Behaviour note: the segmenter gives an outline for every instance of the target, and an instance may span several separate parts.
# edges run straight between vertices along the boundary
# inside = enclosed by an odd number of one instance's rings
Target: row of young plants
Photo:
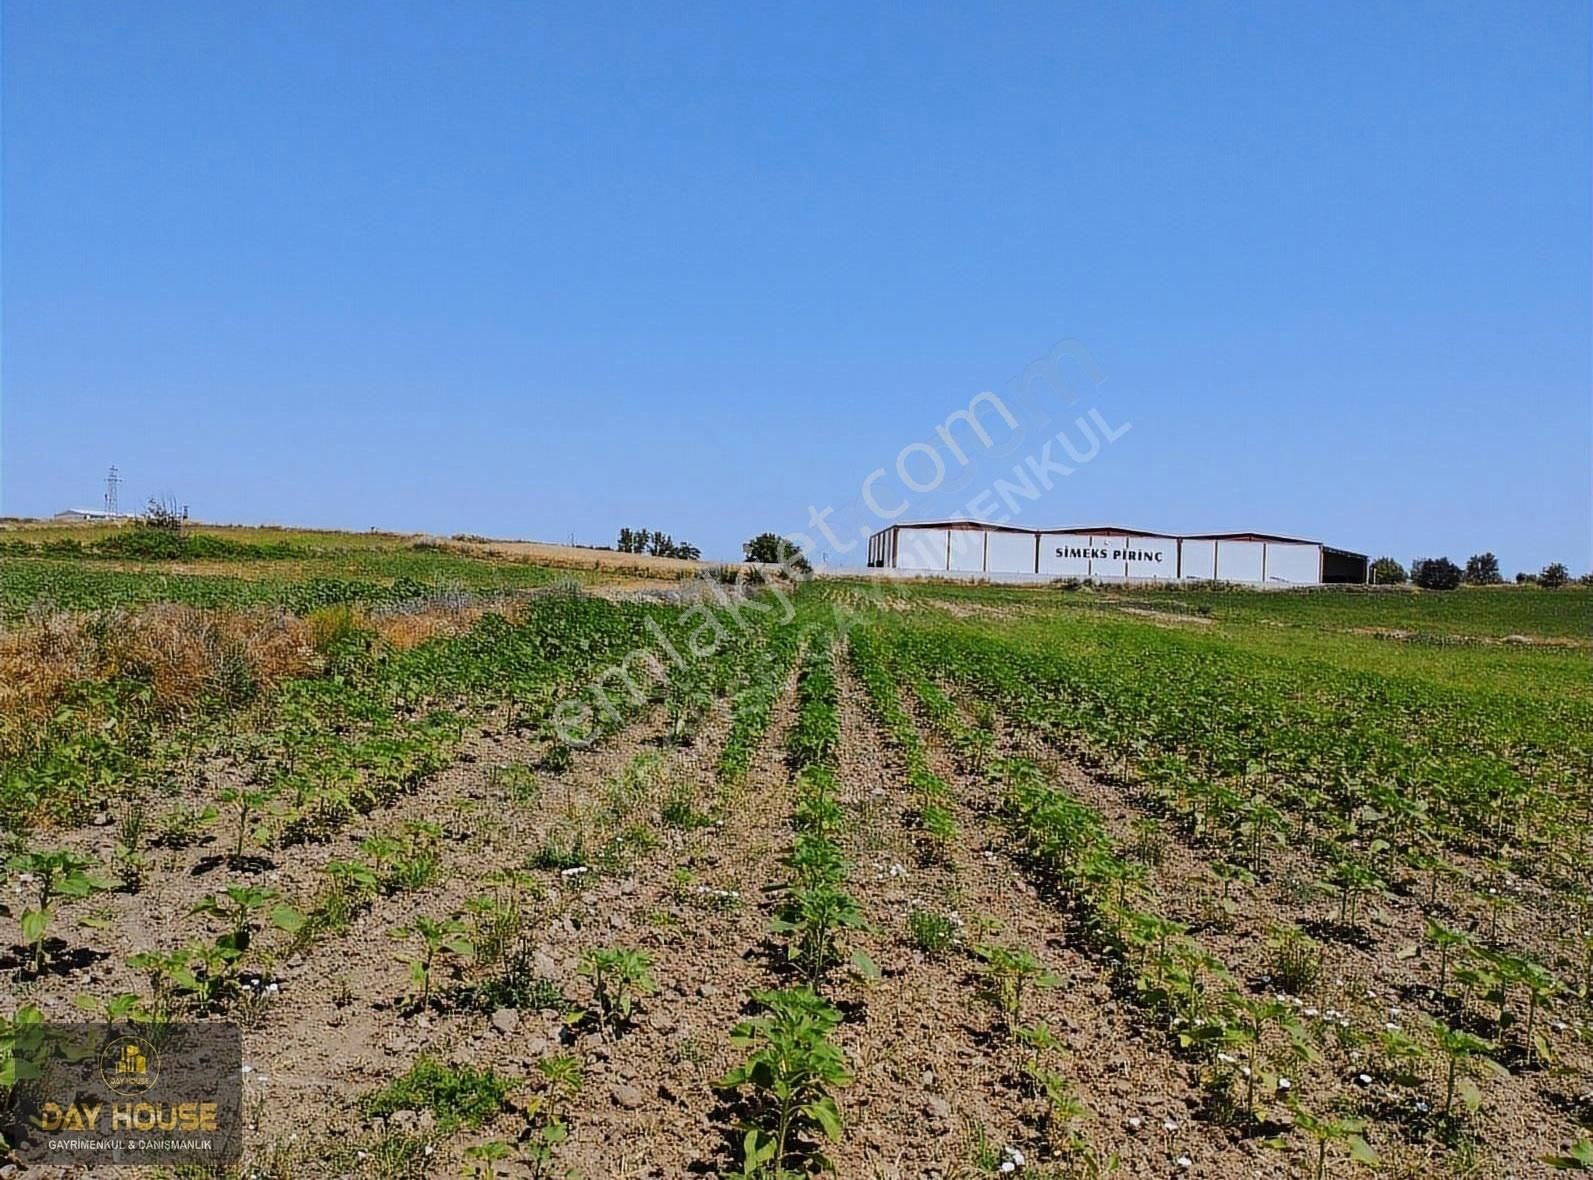
[[[1158,861],[1138,839],[1132,848],[1115,847],[1100,816],[1079,800],[1049,784],[1035,763],[1018,757],[994,764],[991,777],[1000,789],[1005,820],[1035,871],[1070,899],[1097,949],[1112,959],[1129,992],[1163,1020],[1181,1048],[1201,1062],[1209,1115],[1222,1122],[1257,1125],[1259,1096],[1281,1097],[1295,1126],[1315,1140],[1313,1174],[1326,1169],[1330,1142],[1341,1141],[1353,1157],[1369,1163],[1375,1158],[1360,1133],[1376,1117],[1394,1118],[1411,1134],[1433,1132],[1452,1144],[1466,1127],[1463,1117],[1481,1102],[1480,1080],[1506,1075],[1503,1062],[1515,1055],[1528,1064],[1549,1057],[1544,1014],[1557,989],[1554,979],[1530,961],[1480,945],[1468,936],[1430,922],[1428,937],[1441,956],[1433,995],[1439,1015],[1410,1033],[1394,1022],[1369,1020],[1373,1033],[1362,1032],[1337,1008],[1309,1004],[1299,998],[1318,986],[1322,973],[1321,947],[1295,929],[1279,929],[1267,940],[1273,956],[1267,974],[1282,991],[1270,998],[1253,996],[1180,925],[1158,915],[1147,880]],[[916,670],[925,714],[950,744],[979,748],[985,741],[928,676]],[[1299,1076],[1320,1061],[1351,1086],[1314,1110],[1303,1108],[1284,1069]],[[1509,1028],[1520,1027],[1524,1049],[1511,1049],[1502,1038]]]
[[[1189,673],[1174,660],[1151,674],[1114,666],[1121,653],[1103,647],[1084,669],[1055,645],[1013,645],[985,628],[940,625],[893,628],[892,641],[898,662],[922,675],[946,668],[962,694],[999,705],[1015,721],[1085,764],[1141,790],[1203,846],[1220,850],[1231,871],[1269,878],[1285,845],[1309,850],[1321,866],[1318,887],[1337,898],[1347,934],[1363,917],[1366,901],[1394,889],[1479,912],[1490,942],[1504,943],[1514,935],[1505,919],[1515,899],[1506,879],[1522,867],[1513,859],[1483,859],[1485,880],[1463,870],[1480,820],[1467,813],[1443,817],[1434,797],[1457,758],[1475,776],[1478,758],[1457,752],[1440,727],[1432,733],[1415,724],[1398,740],[1339,698],[1342,714],[1298,712],[1303,691],[1278,692],[1271,677],[1252,669],[1260,684]],[[1584,977],[1593,966],[1593,907],[1585,890],[1551,868],[1545,876],[1562,884],[1548,901],[1555,939],[1534,957],[1553,955],[1555,968]],[[1493,799],[1511,798],[1510,814],[1524,805],[1499,778]],[[1528,799],[1539,792],[1519,787]]]
[[[902,704],[897,688],[897,678],[873,632],[867,627],[854,629],[849,636],[848,654],[851,668],[863,685],[872,710],[902,762],[907,785],[917,794],[915,819],[925,851],[933,858],[943,860],[958,833],[951,805],[951,789],[948,783],[931,768],[924,743],[914,720]]]
[[[1257,1100],[1274,1095],[1290,1109],[1295,1126],[1318,1141],[1313,1153],[1321,1170],[1328,1140],[1342,1140],[1355,1160],[1375,1164],[1375,1156],[1360,1135],[1372,1115],[1392,1115],[1414,1134],[1429,1131],[1453,1145],[1466,1129],[1465,1118],[1482,1103],[1481,1080],[1507,1076],[1498,1043],[1476,1034],[1461,1012],[1419,1022],[1413,1032],[1390,1020],[1368,1035],[1343,1012],[1310,1005],[1288,989],[1266,997],[1251,993],[1180,924],[1161,916],[1144,882],[1147,867],[1113,843],[1098,812],[1049,782],[1034,763],[1014,758],[995,765],[1007,821],[1034,867],[1076,907],[1096,948],[1110,957],[1139,1001],[1162,1018],[1179,1046],[1201,1061],[1210,1117],[1224,1123],[1252,1126],[1264,1113]],[[1285,934],[1277,939],[1269,977],[1277,987],[1309,992],[1320,981],[1320,961],[1299,960],[1310,953],[1309,941]],[[1302,1073],[1324,1060],[1330,1068],[1326,1076],[1357,1083],[1347,1094],[1330,1082],[1328,1102],[1305,1108],[1286,1072]],[[1495,1028],[1504,1028],[1504,999]]]
[[[1565,820],[1587,814],[1593,753],[1586,708],[1579,701],[1525,701],[1474,687],[1441,687],[1427,680],[1367,673],[1334,666],[1283,667],[1249,651],[1167,631],[1098,621],[1089,626],[1063,617],[1016,633],[978,624],[914,626],[906,641],[922,647],[929,663],[947,657],[947,644],[975,663],[946,665],[971,682],[1028,688],[1008,695],[1014,705],[1035,704],[1029,719],[1107,766],[1134,766],[1148,754],[1179,758],[1187,776],[1244,787],[1262,783],[1282,790],[1332,836],[1334,814],[1353,817],[1362,806],[1381,811],[1403,798],[1415,824],[1430,827],[1438,843],[1475,853],[1510,844],[1522,869],[1536,872],[1541,858],[1589,852],[1564,848]]]
[[[984,941],[965,948],[979,966],[979,996],[997,1017],[991,1040],[1007,1055],[1018,1090],[1039,1103],[1043,1113],[1035,1130],[1039,1137],[1037,1156],[1048,1155],[1070,1174],[1098,1175],[1116,1168],[1115,1157],[1096,1151],[1077,1130],[1087,1112],[1059,1064],[1064,1042],[1050,1026],[1029,1011],[1028,1001],[1036,991],[1058,987],[1062,981],[1028,948],[1011,942]],[[864,625],[849,632],[849,663],[863,685],[874,718],[883,728],[905,771],[904,777],[918,798],[910,817],[922,839],[922,851],[927,861],[946,863],[958,832],[954,816],[955,797],[952,786],[931,767],[928,746],[898,687],[906,678],[874,631]],[[957,734],[954,744],[964,769],[982,773],[993,747],[993,729],[963,726],[952,701],[923,681],[914,686],[929,692],[948,734]],[[920,951],[932,959],[943,959],[957,946],[956,926],[947,915],[916,908],[908,917],[909,934]],[[999,1153],[979,1135],[974,1152],[976,1166],[986,1171],[1010,1171],[1030,1161],[1022,1149],[1011,1145]]]
[[[740,1180],[785,1180],[827,1165],[822,1144],[841,1140],[844,1124],[835,1093],[853,1081],[843,1053],[831,1036],[842,1022],[842,1012],[824,996],[827,976],[846,956],[845,935],[864,926],[861,907],[845,888],[850,868],[839,841],[843,818],[836,767],[841,731],[832,631],[812,631],[799,661],[796,715],[787,740],[787,761],[793,775],[792,845],[784,860],[785,879],[778,887],[771,931],[784,942],[785,963],[800,982],[790,986],[761,990],[748,997],[754,1013],[731,1029],[731,1042],[747,1056],[718,1083],[722,1089],[743,1095],[747,1118],[741,1134]],[[872,974],[872,964],[859,952],[852,957],[855,968]]]
[[[715,825],[690,779],[670,782],[664,755],[648,749],[634,756],[619,772],[606,779],[590,800],[567,799],[527,858],[528,868],[552,874],[549,894],[577,895],[602,876],[625,876],[633,872],[638,857],[658,850],[666,832],[688,833]],[[558,1008],[566,1025],[593,1029],[613,1053],[631,1028],[641,1001],[658,990],[651,957],[641,948],[619,945],[588,948],[581,956],[577,972],[590,986],[590,1003],[572,1006],[537,974],[532,942],[523,936],[514,943],[500,975],[465,992],[482,1011],[501,1006],[519,1009]],[[529,1166],[532,1177],[562,1175],[560,1158],[586,1072],[586,1060],[579,1043],[537,1061],[536,1091],[524,1105],[526,1124],[516,1141],[490,1140],[469,1150],[483,1177],[490,1175],[493,1161],[516,1159]],[[759,661],[766,635],[753,630],[730,635],[698,659],[674,664],[656,697],[663,706],[666,744],[686,744],[698,741],[701,720],[738,681],[739,670]],[[493,776],[518,805],[552,805],[525,767],[512,767]],[[728,902],[722,891],[692,889],[691,873],[682,867],[671,874],[682,903],[719,908]],[[455,935],[469,935],[460,915],[451,929]],[[682,727],[683,708],[699,723]]]
[[[729,731],[717,761],[717,775],[721,784],[734,787],[744,783],[760,748],[801,647],[801,632],[797,627],[771,620],[762,625],[745,649],[740,664],[740,677],[733,696],[733,709]]]
[[[278,993],[274,964],[342,934],[381,899],[432,887],[442,880],[441,828],[427,821],[411,821],[362,841],[352,854],[327,862],[323,882],[294,906],[284,905],[274,890],[230,885],[195,909],[222,927],[214,944],[195,940],[172,952],[135,954],[129,964],[148,977],[146,992],[79,998],[79,1004],[109,1020],[136,1020],[153,1039],[172,1018],[224,1015],[252,1028],[265,1016]],[[605,1041],[615,1042],[628,1030],[638,999],[655,990],[646,953],[630,947],[594,947],[583,953],[577,972],[590,983],[590,1003],[573,1004],[537,968],[535,907],[548,895],[532,870],[552,867],[547,858],[559,845],[557,837],[531,852],[526,866],[486,876],[485,889],[443,917],[421,914],[391,929],[395,957],[407,965],[410,987],[401,995],[382,999],[403,1015],[557,1009],[567,1024],[593,1027]],[[629,871],[635,835],[670,823],[667,803],[660,798],[662,756],[649,750],[603,784],[599,796],[580,816],[590,844],[605,850],[574,873],[561,869],[554,879],[575,893],[596,873]],[[574,1047],[545,1056],[534,1066],[535,1093],[520,1105],[526,1123],[516,1141],[491,1140],[468,1151],[485,1177],[494,1161],[518,1157],[537,1176],[552,1174],[585,1073],[584,1056]],[[452,1129],[441,1118],[449,1089],[519,1089],[522,1083],[501,1075],[477,1076],[422,1056],[409,1073],[361,1104],[369,1116],[419,1103],[394,1103],[399,1092],[439,1108],[438,1133]],[[390,1133],[362,1142],[363,1164],[376,1157],[395,1175],[427,1174],[432,1140]],[[489,769],[489,781],[516,805],[539,805],[543,800],[531,767],[519,764]],[[500,1095],[461,1124],[477,1126],[497,1112]]]
[[[493,891],[470,899],[448,919],[418,918],[392,933],[404,942],[412,979],[404,1009],[414,1015],[431,1008],[482,1012],[556,1010],[563,1026],[593,1032],[614,1054],[632,1029],[641,1001],[658,990],[650,955],[640,948],[621,945],[593,946],[581,952],[576,972],[586,985],[587,998],[574,1002],[538,968],[536,944],[554,910],[541,910],[533,922],[529,907],[559,895],[575,897],[601,875],[629,875],[637,857],[657,848],[659,829],[699,826],[685,821],[681,790],[666,783],[664,757],[656,751],[643,751],[601,783],[592,800],[570,801],[526,859],[526,868],[489,878]],[[516,1104],[522,1120],[514,1137],[479,1141],[465,1152],[473,1175],[490,1178],[499,1162],[515,1161],[535,1177],[565,1175],[560,1162],[588,1071],[587,1052],[578,1038],[535,1061],[529,1091]],[[424,1091],[461,1085],[457,1070],[422,1056],[409,1073],[361,1103],[367,1116],[439,1103]],[[549,803],[530,766],[498,767],[490,777],[514,805],[544,807]],[[480,1126],[497,1114],[507,1093],[527,1087],[525,1082],[496,1075],[498,1091],[468,1125]],[[537,872],[551,873],[551,885],[544,889]],[[438,1113],[437,1130],[448,1130]]]
[[[276,906],[272,918],[300,942],[345,928],[353,915],[368,907],[375,897],[399,887],[416,888],[429,882],[437,864],[440,830],[435,824],[414,821],[395,834],[368,838],[360,844],[360,857],[331,861],[326,868],[328,883],[312,903],[299,910]],[[637,810],[653,793],[660,757],[649,753],[634,760],[609,785],[594,808],[556,823],[543,844],[532,852],[527,867],[585,871],[619,867],[654,843],[651,824],[637,818]],[[367,793],[337,795],[337,808],[327,812],[325,787],[336,778],[323,778],[314,803],[328,818],[314,825],[314,837],[323,839],[354,814],[367,814],[414,786],[450,759],[451,749],[432,747],[427,761],[404,761],[399,743],[370,740],[352,748],[353,756],[340,766],[354,769],[349,778]],[[308,836],[283,820],[285,813],[303,819],[304,809],[284,813],[275,794],[227,786],[217,796],[225,807],[233,865],[249,868],[244,852],[257,839],[265,849]],[[520,766],[492,770],[492,779],[522,803],[535,802],[540,792],[533,770]],[[612,643],[593,648],[585,642],[565,646],[582,655],[563,670],[563,682],[587,673],[613,652]],[[359,774],[375,763],[389,772],[380,779],[388,788],[378,794]],[[267,890],[247,893],[258,905],[275,899]],[[421,716],[420,726],[452,714],[441,710]],[[546,631],[533,638],[541,651],[551,650]],[[384,762],[360,758],[377,745]],[[17,861],[20,870],[36,869],[36,857]],[[460,725],[451,725],[444,736],[457,744]],[[124,850],[122,862],[137,861],[137,848]],[[427,935],[423,938],[434,954],[440,942]],[[301,769],[306,760],[300,755],[294,765]],[[66,879],[76,886],[82,873]]]

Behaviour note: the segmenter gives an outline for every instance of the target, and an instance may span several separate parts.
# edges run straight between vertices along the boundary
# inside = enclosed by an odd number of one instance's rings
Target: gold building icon
[[[100,1058],[100,1069],[103,1080],[116,1093],[130,1095],[146,1092],[154,1085],[159,1066],[158,1055],[154,1047],[146,1040],[135,1035],[127,1035],[115,1039],[102,1050]]]

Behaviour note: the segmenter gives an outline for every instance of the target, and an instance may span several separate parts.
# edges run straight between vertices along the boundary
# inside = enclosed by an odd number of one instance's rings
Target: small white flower
[[[1281,1092],[1288,1092],[1292,1087],[1292,1082],[1286,1077],[1280,1077],[1277,1082],[1277,1089]]]

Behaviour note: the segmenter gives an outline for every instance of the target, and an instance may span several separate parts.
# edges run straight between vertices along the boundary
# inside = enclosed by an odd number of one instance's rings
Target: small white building
[[[1027,581],[1072,578],[1100,581],[1153,582],[1214,581],[1276,587],[1368,582],[1369,557],[1310,540],[1251,532],[1180,535],[1109,526],[1036,529],[960,520],[891,525],[871,536],[867,563],[871,569],[921,575],[984,576],[996,580]]]
[[[133,519],[133,515],[99,509],[73,508],[54,513],[53,520],[65,522],[119,522]]]

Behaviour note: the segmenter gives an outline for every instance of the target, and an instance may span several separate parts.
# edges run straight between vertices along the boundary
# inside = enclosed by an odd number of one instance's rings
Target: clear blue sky
[[[98,3],[8,0],[3,4],[3,505],[21,515],[98,502],[105,467],[121,466],[124,506],[169,493],[204,518],[610,541],[620,524],[661,527],[726,557],[754,531],[807,529],[809,506],[853,502],[862,479],[983,389],[997,391],[1062,338],[1085,346],[1099,371],[1079,403],[1133,429],[1020,516],[1025,523],[1117,522],[1176,530],[1248,528],[1304,534],[1377,554],[1497,552],[1507,569],[1590,565],[1590,20],[1588,4],[677,5]],[[963,510],[964,491],[914,500],[909,517]],[[1017,455],[981,463],[977,483],[1001,474]]]

